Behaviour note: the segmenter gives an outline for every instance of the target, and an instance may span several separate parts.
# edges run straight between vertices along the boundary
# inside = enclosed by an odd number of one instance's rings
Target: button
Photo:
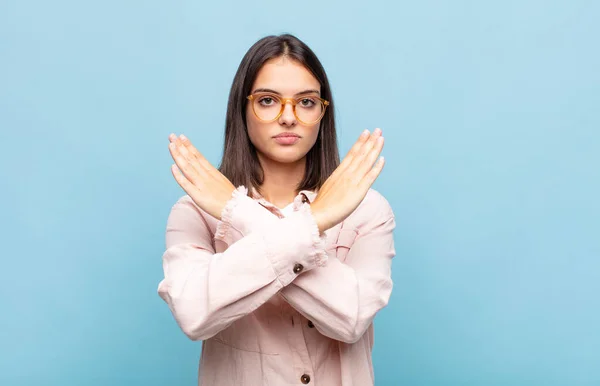
[[[315,327],[312,321],[309,320],[308,322],[308,326],[309,328],[313,328]]]
[[[309,201],[307,197],[304,193],[301,193],[302,197],[302,203],[310,202]]]
[[[293,272],[297,274],[301,272],[303,269],[304,268],[303,265],[299,264],[295,264],[293,268]]]
[[[306,374],[305,374],[301,376],[301,382],[304,384],[308,384],[310,381],[310,376]]]

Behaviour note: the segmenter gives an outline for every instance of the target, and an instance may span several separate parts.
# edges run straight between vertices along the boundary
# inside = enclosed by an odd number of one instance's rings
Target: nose
[[[293,105],[290,101],[286,101],[285,106],[284,104],[284,109],[279,119],[279,123],[282,125],[291,126],[297,125],[297,121],[293,110]]]

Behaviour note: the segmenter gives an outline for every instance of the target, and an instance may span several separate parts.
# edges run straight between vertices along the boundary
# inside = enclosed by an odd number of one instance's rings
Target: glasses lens
[[[308,124],[313,123],[317,121],[322,117],[324,110],[325,106],[321,100],[315,97],[304,97],[297,100],[296,107],[296,114],[298,119],[303,122]]]
[[[253,99],[253,108],[255,113],[259,119],[266,121],[270,121],[275,119],[281,110],[281,104],[280,100],[277,96],[271,95],[260,95]]]

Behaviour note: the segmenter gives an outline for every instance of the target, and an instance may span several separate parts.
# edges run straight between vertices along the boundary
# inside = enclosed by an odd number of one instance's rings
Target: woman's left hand
[[[169,150],[176,164],[171,166],[171,170],[177,182],[188,194],[197,205],[206,212],[217,219],[221,220],[221,214],[223,209],[232,196],[235,186],[198,151],[184,135],[178,137],[174,134],[169,135]]]

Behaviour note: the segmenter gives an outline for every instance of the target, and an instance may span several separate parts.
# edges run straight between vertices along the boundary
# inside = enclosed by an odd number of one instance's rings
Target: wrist
[[[326,219],[325,221],[323,212],[318,209],[313,209],[311,206],[311,213],[314,219],[318,229],[320,235],[323,235],[326,229],[328,229],[326,225]]]

